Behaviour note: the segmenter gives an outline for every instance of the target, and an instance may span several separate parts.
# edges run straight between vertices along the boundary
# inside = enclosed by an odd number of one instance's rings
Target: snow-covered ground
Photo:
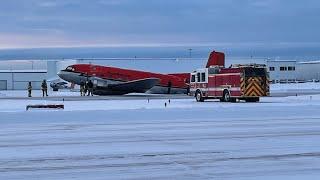
[[[0,98],[9,97],[27,97],[28,95],[28,94],[27,90],[9,90],[5,91],[0,91]],[[51,96],[79,96],[80,94],[80,92],[67,90],[62,90],[64,91],[50,91],[47,93]],[[40,90],[33,90],[32,92],[32,96],[35,97],[42,97],[42,91]]]
[[[299,95],[316,94],[320,94],[320,83],[293,83],[289,84],[271,84],[270,86],[270,90],[271,96],[290,96]]]
[[[164,103],[169,101],[164,99],[144,100],[133,100],[67,101],[63,102],[40,100],[14,100],[0,99],[0,179],[140,179],[275,179],[317,179],[320,175],[320,105],[320,95],[262,98],[260,103],[222,103],[215,101],[198,103],[191,99],[173,99],[165,108]],[[25,105],[30,104],[44,104],[46,103],[65,103],[65,110],[37,110],[25,111]]]
[[[271,96],[293,96],[297,95],[320,94],[320,83],[293,83],[291,84],[271,84],[270,86],[270,90]],[[25,90],[17,90],[13,91],[9,90],[7,91],[0,91],[0,100],[1,98],[12,97],[26,97],[27,95],[27,91]],[[72,91],[68,90],[63,90],[58,92],[50,91],[49,94],[51,96],[59,97],[68,96],[78,96],[81,94],[76,90]],[[42,92],[39,90],[34,90],[32,94],[34,98],[35,97],[42,97]]]

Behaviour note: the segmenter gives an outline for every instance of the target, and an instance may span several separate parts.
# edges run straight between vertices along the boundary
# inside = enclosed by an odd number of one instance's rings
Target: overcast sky
[[[73,46],[116,46],[127,45],[131,46],[144,45],[150,46],[157,45],[199,45],[222,44],[228,45],[255,44],[259,45],[278,44],[296,44],[319,45],[320,39],[320,0],[314,0],[195,0],[2,0],[0,6],[0,48],[42,47]]]

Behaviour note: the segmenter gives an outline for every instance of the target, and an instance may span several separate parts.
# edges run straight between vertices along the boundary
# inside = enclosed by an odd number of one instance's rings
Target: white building
[[[65,68],[70,65],[78,62],[75,60],[69,60],[63,61],[51,60],[47,61],[37,60],[17,60],[13,61],[0,61],[0,90],[25,90],[28,82],[32,82],[33,89],[40,89],[41,84],[44,79],[47,79],[48,83],[50,83],[50,81],[58,79],[57,73],[62,69],[66,69]]]
[[[268,69],[270,77],[270,81],[271,80],[275,83],[281,82],[282,83],[287,83],[299,81],[305,82],[306,81],[310,81],[314,80],[319,81],[320,79],[320,61],[298,62],[300,61],[292,60],[268,60],[266,64],[267,64]]]
[[[267,61],[267,66],[269,71],[270,79],[271,80],[275,82],[286,82],[295,81],[297,78],[297,70],[296,65],[297,67],[297,61],[291,60],[277,60],[275,61]]]
[[[300,80],[306,81],[311,80],[315,80],[319,81],[320,79],[320,61],[311,61],[309,62],[298,62],[297,70],[299,73],[297,75],[297,79]]]

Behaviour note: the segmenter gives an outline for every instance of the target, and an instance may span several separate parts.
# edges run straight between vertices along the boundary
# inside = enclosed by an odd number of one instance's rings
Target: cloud
[[[42,1],[44,2],[40,2],[38,5],[38,6],[43,7],[56,7],[57,5],[57,3],[52,1]]]
[[[121,5],[125,3],[128,3],[128,0],[98,0],[98,4],[104,5],[108,6]]]
[[[304,2],[296,0],[223,0],[201,0],[197,1],[189,0],[100,0],[93,1],[81,0],[12,0],[2,2],[0,9],[0,19],[1,23],[0,36],[5,37],[9,34],[11,38],[15,37],[15,45],[20,47],[26,45],[25,41],[32,41],[32,45],[47,46],[69,45],[88,44],[105,44],[175,44],[238,43],[259,43],[294,42],[309,43],[320,42],[320,23],[318,19],[320,12],[320,1],[310,0]],[[11,42],[7,37],[4,41],[0,41],[0,45],[4,47]]]

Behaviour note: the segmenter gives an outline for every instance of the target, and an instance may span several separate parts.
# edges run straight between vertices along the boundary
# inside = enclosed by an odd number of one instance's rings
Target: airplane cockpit
[[[70,72],[74,72],[75,71],[74,67],[70,66],[69,66],[64,70]]]

